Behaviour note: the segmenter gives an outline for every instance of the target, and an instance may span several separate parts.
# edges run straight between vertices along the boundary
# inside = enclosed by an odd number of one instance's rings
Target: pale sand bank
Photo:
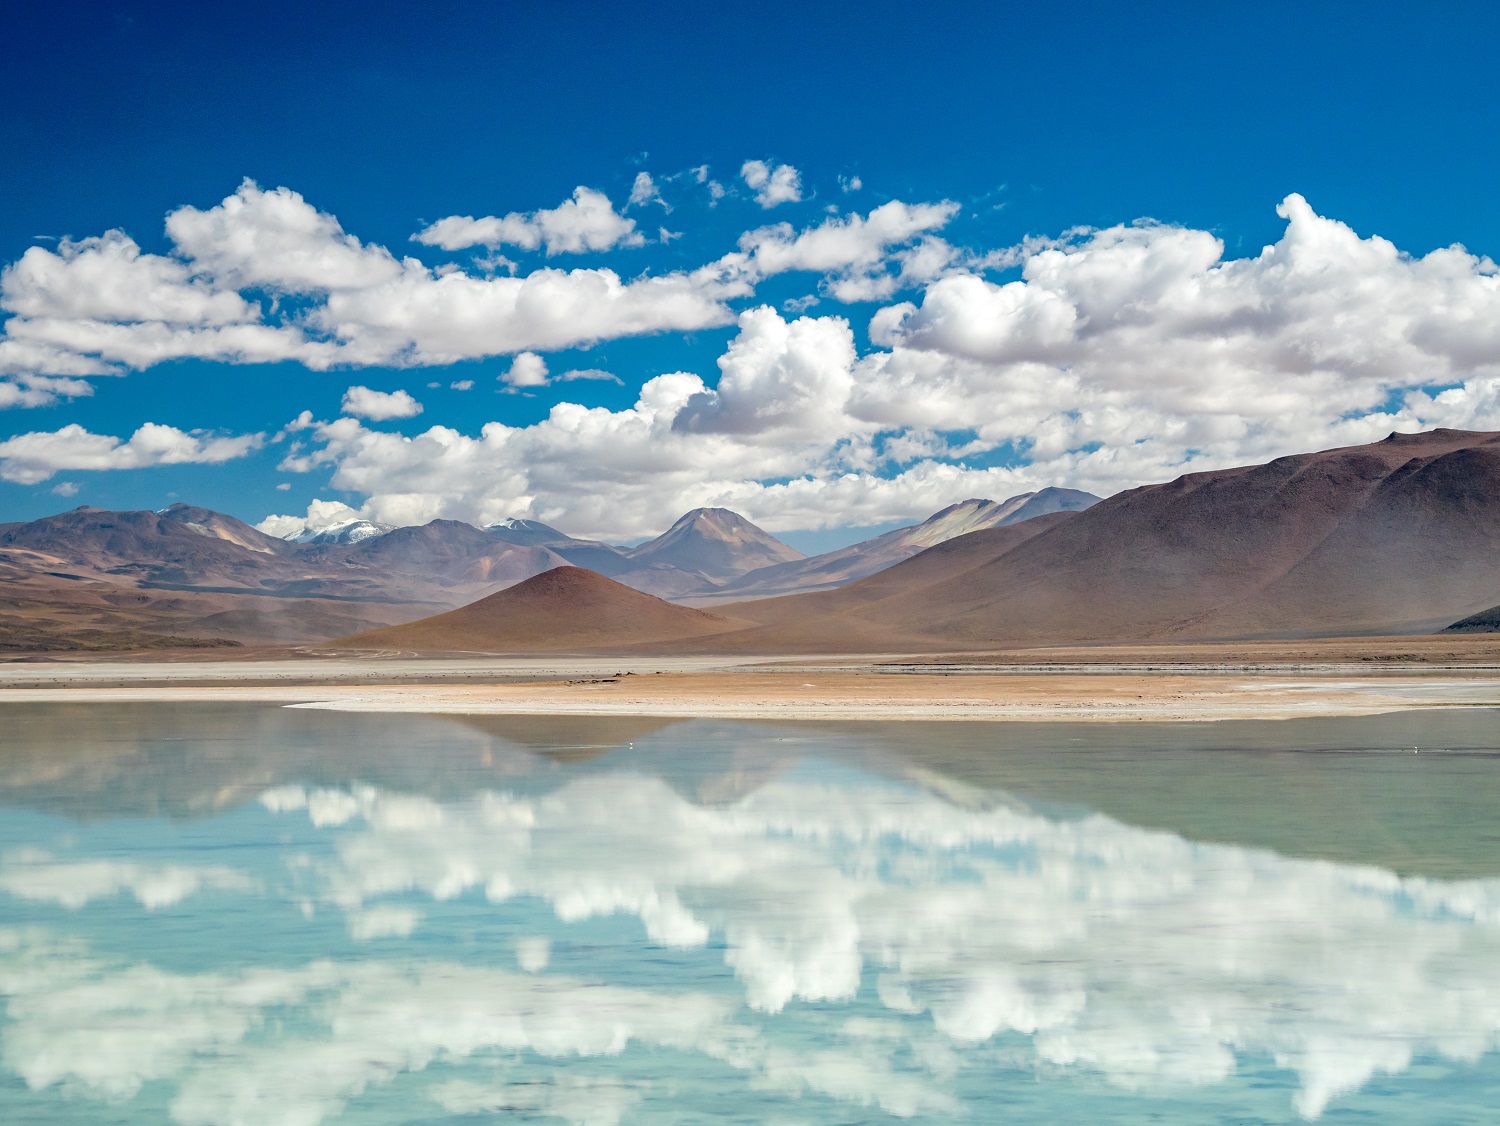
[[[362,662],[287,663],[287,668],[172,665],[170,677],[158,666],[30,666],[26,674],[14,666],[0,669],[0,703],[185,702],[263,702],[340,711],[470,714],[569,714],[573,715],[866,720],[1207,720],[1367,714],[1436,706],[1500,706],[1500,677],[1494,671],[1434,674],[1298,675],[1233,672],[1012,671],[968,670],[955,674],[808,664],[792,669],[708,661],[563,660],[515,662],[411,662],[411,669],[390,665],[376,674]]]

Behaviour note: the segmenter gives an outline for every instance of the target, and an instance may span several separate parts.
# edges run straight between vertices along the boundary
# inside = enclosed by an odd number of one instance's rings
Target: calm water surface
[[[1500,712],[1471,710],[1354,719],[1212,724],[805,724],[347,715],[272,707],[44,705],[0,707],[0,1123],[577,1123],[1283,1123],[1494,1123],[1500,1088]]]

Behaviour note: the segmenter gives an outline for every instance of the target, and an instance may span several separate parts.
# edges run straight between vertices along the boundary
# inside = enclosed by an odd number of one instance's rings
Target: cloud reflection
[[[624,771],[583,773],[544,793],[486,792],[448,801],[368,786],[268,789],[258,816],[298,833],[285,880],[235,871],[11,851],[0,864],[0,891],[74,908],[124,891],[154,909],[209,888],[252,895],[255,911],[304,905],[310,929],[333,908],[347,931],[342,959],[311,960],[268,946],[262,964],[170,969],[172,950],[117,955],[49,930],[0,928],[0,991],[7,1003],[0,1062],[31,1089],[120,1103],[166,1089],[171,1119],[186,1126],[326,1122],[377,1088],[391,1116],[516,1114],[594,1126],[678,1116],[685,1083],[705,1097],[762,1098],[769,1114],[795,1107],[808,1120],[847,1119],[850,1107],[949,1121],[1031,1071],[1049,1076],[1048,1100],[1070,1096],[1059,1076],[1087,1074],[1125,1091],[1206,1087],[1266,1061],[1296,1076],[1295,1109],[1311,1119],[1376,1076],[1403,1073],[1420,1057],[1474,1061],[1500,1042],[1500,880],[1439,881],[1225,845],[1204,845],[1096,816],[1059,819],[978,791],[923,789],[826,763],[789,767],[735,800],[707,806],[659,778]],[[505,918],[494,947],[448,945],[442,928],[462,908]],[[585,957],[572,925],[610,914],[639,921],[636,938],[589,939]]]
[[[226,867],[170,864],[145,864],[106,860],[60,861],[44,850],[27,848],[15,850],[0,857],[0,891],[23,899],[49,901],[71,909],[79,909],[90,902],[127,892],[149,911],[171,906],[205,889],[246,891],[254,885],[247,875]]]
[[[1401,1072],[1421,1052],[1472,1061],[1500,1040],[1500,880],[1444,882],[1227,846],[1201,845],[1097,817],[1059,821],[1019,808],[963,809],[937,796],[862,778],[838,786],[784,776],[729,807],[696,806],[655,778],[621,774],[588,776],[538,798],[494,794],[447,805],[367,789],[339,797],[279,791],[266,802],[274,809],[356,807],[336,842],[338,858],[323,872],[325,898],[354,912],[380,896],[417,891],[441,900],[479,889],[494,903],[522,895],[545,899],[564,923],[616,912],[637,916],[652,942],[690,948],[720,937],[751,1008],[778,1014],[794,1001],[853,1001],[868,976],[888,1013],[917,1015],[959,1049],[1015,1032],[1030,1038],[1038,1066],[1088,1069],[1125,1088],[1210,1084],[1231,1075],[1243,1055],[1267,1056],[1300,1078],[1295,1107],[1308,1118],[1378,1074]]]

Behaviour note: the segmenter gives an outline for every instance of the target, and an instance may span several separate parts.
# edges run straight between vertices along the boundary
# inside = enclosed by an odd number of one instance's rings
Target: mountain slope
[[[776,539],[746,519],[727,509],[701,508],[687,513],[660,536],[627,552],[628,557],[636,569],[666,564],[705,579],[717,585],[761,567],[804,558],[801,553]]]
[[[1076,490],[1049,487],[1037,492],[1021,494],[1004,501],[972,499],[947,507],[919,524],[894,530],[850,546],[809,558],[760,568],[729,582],[713,594],[716,604],[731,599],[772,597],[838,587],[888,568],[928,548],[961,535],[988,528],[1004,526],[1053,512],[1082,510],[1099,501],[1098,496]]]
[[[1442,633],[1493,633],[1500,632],[1500,605],[1497,605],[1453,623],[1444,629]]]
[[[970,649],[1006,643],[1412,632],[1436,628],[1491,604],[1500,574],[1500,434],[1440,430],[1418,435],[1393,435],[1380,443],[1280,458],[1264,465],[1195,474],[1117,495],[1046,530],[990,562],[920,589],[830,615],[819,627],[827,633],[900,648]],[[770,630],[758,640],[770,648],[797,641],[790,631]],[[796,631],[805,635],[815,624],[802,621]]]
[[[118,566],[134,566],[148,562],[221,574],[248,565],[252,566],[297,554],[296,546],[264,534],[237,519],[210,510],[179,504],[160,511],[112,511],[84,506],[57,515],[10,526],[0,532],[0,548],[22,548],[82,562],[104,570]]]
[[[672,604],[585,569],[566,566],[551,570],[456,610],[402,625],[360,634],[329,643],[329,647],[415,651],[524,652],[614,649],[722,632],[742,624],[735,620]]]
[[[485,527],[484,531],[495,539],[514,545],[546,548],[563,561],[613,577],[635,569],[624,550],[599,541],[577,539],[541,522],[523,519],[509,519]]]
[[[748,600],[720,606],[718,610],[755,623],[762,629],[727,638],[748,651],[773,651],[777,646],[790,651],[830,651],[853,630],[856,635],[878,641],[882,632],[878,625],[872,630],[854,621],[851,615],[863,612],[869,617],[868,608],[967,573],[998,558],[1069,518],[1074,514],[1060,511],[1010,525],[976,531],[952,538],[863,579],[833,589],[779,597]]]
[[[577,539],[538,521],[511,519],[487,526],[485,532],[507,543],[544,547],[562,562],[597,572],[638,590],[661,597],[671,598],[716,588],[714,583],[695,571],[690,571],[663,559],[636,561],[628,550],[598,541]]]

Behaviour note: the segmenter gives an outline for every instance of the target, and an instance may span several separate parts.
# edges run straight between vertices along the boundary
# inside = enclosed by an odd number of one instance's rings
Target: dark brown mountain
[[[844,636],[863,647],[974,649],[1010,643],[1429,632],[1492,604],[1500,578],[1500,434],[1439,430],[1415,435],[1394,434],[1382,442],[1277,459],[1267,464],[1191,475],[1122,493],[1066,519],[988,562],[926,586],[851,607],[819,594],[802,596],[795,625],[758,632],[757,647],[804,647],[809,634],[822,634],[834,648]]]
[[[493,652],[497,653],[613,651],[651,643],[703,636],[744,626],[742,622],[669,603],[582,568],[567,566],[548,571],[454,611],[389,628],[367,632],[328,643],[328,647],[426,652]]]
[[[1467,617],[1446,627],[1442,632],[1447,633],[1500,633],[1500,604],[1478,613]]]

